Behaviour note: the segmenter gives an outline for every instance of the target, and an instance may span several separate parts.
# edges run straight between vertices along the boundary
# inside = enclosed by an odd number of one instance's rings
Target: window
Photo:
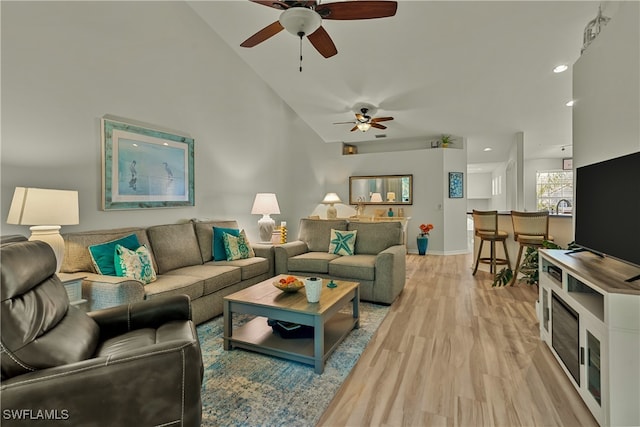
[[[555,213],[572,213],[573,207],[573,171],[538,171],[536,174],[536,184],[537,206],[537,210],[545,210]]]

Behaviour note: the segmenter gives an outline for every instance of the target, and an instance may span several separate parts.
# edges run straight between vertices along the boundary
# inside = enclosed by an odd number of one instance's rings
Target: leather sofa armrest
[[[169,321],[176,320],[191,320],[192,317],[190,299],[188,295],[174,295],[166,297],[150,300],[109,308],[88,313],[98,324],[100,328],[102,340],[114,336],[133,330],[144,328],[156,328]]]
[[[64,426],[95,425],[98,419],[101,425],[167,425],[200,426],[201,416],[200,392],[203,368],[200,348],[194,325],[180,329],[185,333],[154,345],[135,349],[112,356],[103,356],[74,363],[36,371],[1,381],[3,410],[32,410],[34,414],[39,410],[54,411],[59,418],[54,424]],[[156,405],[162,404],[162,411],[140,411],[153,400]],[[22,424],[16,421],[16,425],[31,425],[28,420]]]
[[[280,245],[274,247],[275,255],[275,275],[288,273],[288,259],[291,257],[303,254],[309,252],[308,246],[305,242],[297,240]]]

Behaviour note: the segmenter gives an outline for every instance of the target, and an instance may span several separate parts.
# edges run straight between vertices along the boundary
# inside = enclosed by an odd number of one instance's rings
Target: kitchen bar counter
[[[549,217],[549,234],[554,237],[554,242],[563,248],[567,248],[567,245],[574,240],[573,223],[573,217],[570,215],[557,215],[551,214]],[[498,229],[508,232],[509,236],[506,241],[512,268],[514,268],[519,247],[513,236],[513,226],[510,211],[501,211],[498,215]],[[498,258],[504,258],[504,252],[502,244],[496,244],[496,250]],[[474,236],[474,262],[480,243],[480,239]],[[483,256],[489,256],[490,250],[490,246],[488,243],[483,246]],[[488,265],[480,264],[480,269],[484,265],[488,271]],[[472,219],[472,212],[468,214]]]

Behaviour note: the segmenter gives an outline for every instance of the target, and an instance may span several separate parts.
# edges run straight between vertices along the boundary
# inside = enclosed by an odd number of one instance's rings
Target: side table
[[[84,311],[86,311],[88,307],[87,300],[82,298],[82,282],[85,277],[80,273],[56,273],[64,285],[69,298],[70,304]]]

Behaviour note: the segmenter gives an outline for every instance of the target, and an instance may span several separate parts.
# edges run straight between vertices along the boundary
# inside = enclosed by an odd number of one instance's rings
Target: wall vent
[[[385,134],[377,134],[376,133],[375,138],[385,138],[388,136]]]

